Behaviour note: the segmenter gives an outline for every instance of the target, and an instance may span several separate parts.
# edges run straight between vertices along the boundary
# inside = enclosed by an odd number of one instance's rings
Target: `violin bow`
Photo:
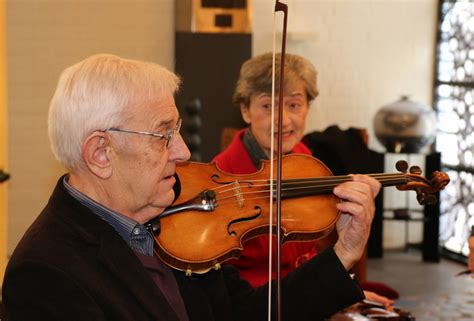
[[[282,238],[281,231],[281,201],[282,179],[282,128],[283,112],[284,80],[284,73],[286,45],[288,6],[280,1],[276,0],[274,12],[273,45],[272,88],[272,120],[274,119],[275,83],[275,59],[276,55],[275,48],[275,17],[277,12],[283,12],[283,20],[282,47],[280,55],[279,95],[278,106],[277,165],[276,194],[276,240],[277,238],[276,259],[277,264],[276,271],[276,284],[275,288],[276,294],[276,320],[281,321],[281,242]],[[269,237],[269,283],[272,279],[272,237],[273,209],[272,205],[273,201],[273,184],[271,184],[270,193]],[[273,181],[274,135],[275,130],[274,125],[274,121],[272,121],[271,133],[270,168],[270,181]],[[271,288],[270,282],[269,289],[268,320],[271,320]]]

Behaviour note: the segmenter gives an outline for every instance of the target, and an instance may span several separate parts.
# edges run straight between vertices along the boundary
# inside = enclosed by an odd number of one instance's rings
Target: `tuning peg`
[[[436,196],[432,195],[433,194],[429,194],[427,195],[426,195],[425,199],[425,203],[428,205],[434,205],[437,203],[437,199]]]
[[[411,166],[409,170],[411,174],[421,175],[422,173],[422,171],[420,167],[415,165],[416,166]]]
[[[400,161],[397,161],[396,165],[396,169],[401,172],[406,173],[408,168],[408,164],[407,162],[403,160],[398,160]]]
[[[419,192],[417,190],[417,197],[416,195],[417,200],[420,205],[425,205],[426,200],[425,197],[426,196],[425,193]]]

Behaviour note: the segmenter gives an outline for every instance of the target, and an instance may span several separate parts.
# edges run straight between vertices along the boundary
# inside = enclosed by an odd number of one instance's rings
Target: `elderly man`
[[[65,70],[61,76],[49,111],[49,132],[53,153],[68,171],[58,182],[47,205],[19,243],[8,265],[3,285],[3,302],[7,320],[114,320],[181,320],[266,320],[267,285],[254,289],[245,281],[241,280],[233,267],[227,265],[204,274],[188,276],[162,263],[153,251],[154,239],[144,224],[161,213],[174,199],[175,163],[188,160],[189,152],[179,133],[181,123],[173,96],[179,84],[179,78],[159,65],[125,59],[110,55],[94,55]],[[350,219],[340,226],[340,239],[333,249],[327,250],[301,266],[282,281],[284,320],[320,320],[338,310],[361,299],[364,294],[346,271],[360,258],[367,239],[374,210],[373,199],[379,189],[379,184],[367,176],[354,176],[354,181],[341,184],[333,192],[345,201],[338,206]]]

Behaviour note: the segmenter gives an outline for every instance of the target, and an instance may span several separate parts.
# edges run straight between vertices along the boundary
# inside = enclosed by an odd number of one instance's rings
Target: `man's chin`
[[[174,203],[175,199],[175,194],[173,190],[169,191],[166,196],[166,199],[162,199],[164,200],[158,205],[164,209],[170,206]]]

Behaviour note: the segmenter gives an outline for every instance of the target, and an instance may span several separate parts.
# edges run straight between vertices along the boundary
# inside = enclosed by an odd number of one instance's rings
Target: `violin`
[[[190,275],[192,273],[204,273],[212,269],[219,269],[222,263],[233,258],[238,258],[245,241],[251,238],[268,233],[270,196],[269,161],[263,161],[260,170],[252,174],[239,175],[226,173],[220,170],[215,163],[207,164],[192,162],[177,163],[176,171],[179,190],[175,202],[156,218],[146,224],[153,231],[157,245],[155,249],[157,255],[167,264]],[[341,213],[335,207],[341,200],[331,193],[334,187],[344,182],[352,180],[351,176],[333,176],[330,170],[320,161],[312,156],[300,154],[290,154],[282,157],[281,220],[282,242],[315,240],[324,237],[332,231]],[[417,166],[408,167],[406,161],[398,161],[396,167],[399,173],[390,173],[368,174],[385,186],[395,186],[400,190],[414,190],[417,194],[417,199],[420,204],[434,204],[437,200],[435,194],[444,188],[449,182],[449,175],[436,171],[429,180],[421,176],[421,169]],[[272,203],[276,198],[275,191],[272,196]],[[272,224],[275,233],[275,217]]]

